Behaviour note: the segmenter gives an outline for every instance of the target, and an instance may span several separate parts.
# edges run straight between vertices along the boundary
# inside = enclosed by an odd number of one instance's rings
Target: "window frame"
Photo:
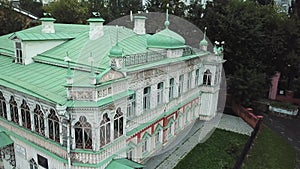
[[[114,139],[116,139],[123,135],[124,133],[124,121],[123,112],[122,112],[120,107],[118,107],[116,111],[116,113],[114,117]]]
[[[199,84],[199,81],[200,77],[199,79],[200,75],[200,71],[201,70],[197,69],[195,71],[195,86],[196,88]]]
[[[161,82],[157,84],[157,104],[159,105],[164,103],[164,82]]]
[[[19,120],[18,109],[17,104],[13,96],[11,96],[9,103],[10,105],[10,109],[11,121],[17,124],[19,124]]]
[[[187,83],[187,89],[191,89],[192,87],[192,72],[188,72]]]
[[[174,91],[175,79],[173,78],[172,77],[169,81],[169,100],[170,100],[174,98]]]
[[[178,91],[178,97],[182,95],[183,94],[184,82],[184,74],[183,74],[179,76],[179,80]]]
[[[151,100],[150,102],[151,96],[151,87],[149,86],[147,87],[145,87],[143,91],[143,110],[150,110],[151,106],[150,104]]]
[[[31,130],[31,121],[30,110],[28,105],[26,101],[24,100],[23,99],[21,106],[21,116],[22,126],[30,130]]]
[[[20,41],[15,41],[15,45],[16,59],[16,63],[23,63],[23,55],[22,46],[22,42]]]
[[[50,108],[50,112],[48,116],[48,135],[49,133],[48,137],[52,140],[58,142],[60,142],[60,122],[58,116],[56,114],[55,110],[51,109]]]
[[[92,149],[93,140],[92,137],[92,126],[87,120],[85,116],[80,116],[78,121],[76,122],[74,126],[75,134],[75,144],[76,148],[83,149]]]
[[[135,101],[135,94],[134,94],[130,96],[129,96],[127,100],[128,104],[127,102],[127,120],[133,118],[135,115],[136,102]]]
[[[212,85],[212,80],[211,82],[212,78],[212,74],[208,68],[204,73],[203,78],[203,85],[207,85],[208,86]]]
[[[34,110],[34,131],[44,136],[45,136],[45,125],[44,116],[45,118],[44,114],[41,109],[39,105],[37,104],[35,109]]]
[[[7,119],[7,114],[6,101],[4,97],[2,92],[0,90],[0,116],[6,119]]]
[[[110,136],[111,138],[111,121],[109,117],[108,118],[108,113],[104,113],[101,121],[100,124],[100,147],[102,147],[110,143],[111,141]]]

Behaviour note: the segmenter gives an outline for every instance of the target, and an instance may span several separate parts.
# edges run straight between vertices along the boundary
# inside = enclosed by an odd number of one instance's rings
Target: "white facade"
[[[184,44],[184,38],[167,28],[163,31],[154,35],[143,35],[144,17],[142,24],[137,24],[136,28],[143,31],[132,30],[109,26],[101,26],[101,35],[95,39],[90,38],[90,29],[86,27],[70,25],[70,30],[65,30],[66,26],[61,24],[54,25],[55,33],[35,33],[34,39],[24,39],[25,35],[32,35],[32,32],[16,33],[10,36],[13,56],[0,55],[0,59],[4,66],[10,65],[11,71],[18,70],[20,72],[11,74],[7,71],[0,75],[0,129],[7,133],[13,142],[7,147],[0,147],[0,152],[6,152],[7,148],[14,150],[9,157],[4,159],[5,168],[28,168],[36,166],[40,168],[63,169],[104,168],[110,165],[113,159],[119,159],[126,158],[139,163],[144,163],[155,153],[173,142],[182,131],[196,120],[209,120],[214,117],[216,113],[222,72],[223,55],[217,47],[215,53],[207,52],[200,44],[200,49],[192,49]],[[100,48],[94,55],[101,53],[98,57],[105,56],[99,61],[107,68],[103,70],[93,65],[88,51],[94,48]],[[121,38],[111,46],[108,41],[115,37]],[[161,38],[167,36],[168,43],[162,43]],[[76,37],[72,31],[69,37],[68,32],[73,30],[77,31]],[[146,52],[135,52],[144,47]],[[91,60],[91,67],[86,64],[86,60]],[[77,57],[76,53],[84,54],[81,58]],[[29,78],[23,78],[32,74],[36,75]],[[149,37],[153,38],[150,47]],[[44,41],[35,41],[41,37]],[[21,42],[21,46],[13,45]],[[65,83],[55,83],[61,80]],[[61,56],[66,52],[68,56]],[[104,64],[105,59],[109,60]],[[69,57],[74,57],[73,61]]]

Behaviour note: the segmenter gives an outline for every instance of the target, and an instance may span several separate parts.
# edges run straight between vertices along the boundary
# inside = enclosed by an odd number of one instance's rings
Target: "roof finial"
[[[203,38],[200,42],[200,49],[203,51],[207,51],[208,43],[208,41],[206,39],[206,33],[207,27],[205,27],[204,32]]]
[[[117,31],[116,36],[116,46],[118,46],[118,40],[119,32],[119,28],[117,24],[116,27]]]
[[[71,58],[70,60],[68,52],[66,52],[66,56],[64,57],[64,61],[67,62],[68,66],[67,73],[67,77],[66,75],[67,79],[67,84],[72,84],[73,82],[73,76],[74,76],[70,66],[70,64]]]
[[[169,2],[166,6],[166,19],[165,24],[167,30],[169,25],[170,25],[168,12],[169,4]]]
[[[205,27],[204,30],[204,35],[203,39],[206,39],[206,33],[207,27]]]

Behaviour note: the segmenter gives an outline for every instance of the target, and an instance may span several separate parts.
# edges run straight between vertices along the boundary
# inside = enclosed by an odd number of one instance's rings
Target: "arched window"
[[[203,85],[211,85],[211,75],[212,75],[209,69],[208,69],[204,72],[203,81]]]
[[[199,83],[199,69],[196,69],[195,74],[195,87],[197,87]]]
[[[151,87],[146,87],[145,89],[144,87],[143,95],[144,93],[143,98],[143,109],[145,110],[149,110],[150,108],[150,99]]]
[[[132,147],[130,147],[127,152],[126,158],[130,160],[133,160],[134,154],[134,148]]]
[[[55,115],[55,111],[52,109],[50,109],[50,114],[48,116],[48,124],[49,134],[49,138],[53,140],[58,142],[60,141],[59,130],[59,120],[57,116]]]
[[[175,131],[174,120],[173,118],[170,118],[167,126],[168,130],[167,128],[168,138],[169,138],[173,136]]]
[[[183,92],[184,82],[184,75],[180,75],[179,77],[179,81],[178,92],[178,96],[181,96]]]
[[[103,116],[103,119],[100,124],[100,145],[101,147],[109,143],[110,143],[110,120],[107,113],[106,112]]]
[[[154,132],[155,142],[155,146],[159,146],[162,142],[162,135],[163,127],[162,126],[158,124]]]
[[[7,113],[5,99],[1,91],[0,93],[0,116],[6,119],[7,119]]]
[[[114,117],[114,139],[115,139],[123,135],[123,113],[121,112],[121,108],[117,108],[116,113]]]
[[[157,84],[157,103],[158,105],[163,103],[164,99],[163,101],[164,95],[163,96],[164,91],[164,84],[165,83],[161,82]]]
[[[42,111],[41,110],[39,105],[36,105],[36,108],[34,110],[34,122],[35,132],[36,132],[42,135],[45,135],[44,119],[44,115]]]
[[[22,126],[28,129],[31,129],[31,124],[30,111],[28,106],[25,100],[23,100],[21,106],[21,112]]]
[[[181,113],[179,112],[178,111],[178,115],[176,123],[176,130],[177,130],[183,127],[183,118]]]
[[[86,117],[82,116],[80,116],[79,121],[75,124],[74,129],[75,127],[75,136],[76,148],[88,149],[92,149],[92,133],[91,124],[87,122],[87,121]]]
[[[150,151],[150,135],[146,132],[142,138],[141,144],[142,150],[142,154],[146,153]]]
[[[18,110],[16,101],[15,101],[13,96],[12,95],[9,102],[10,106],[11,121],[13,121],[13,122],[18,124],[19,123]]]
[[[29,163],[30,167],[30,169],[38,169],[38,166],[34,159],[32,159],[34,158],[30,159]]]
[[[185,115],[186,113],[186,123],[187,123],[191,120],[190,113],[190,108],[187,108],[186,111]]]

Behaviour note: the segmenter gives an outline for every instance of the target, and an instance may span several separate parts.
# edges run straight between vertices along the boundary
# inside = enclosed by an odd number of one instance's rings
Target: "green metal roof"
[[[95,40],[89,40],[89,32],[87,31],[81,34],[74,39],[60,45],[37,56],[36,59],[42,59],[40,56],[54,59],[63,61],[67,51],[72,62],[78,63],[89,66],[90,64],[88,57],[92,56],[94,60],[94,65],[101,69],[105,69],[110,66],[109,61],[109,53],[111,49],[117,42],[117,31],[119,31],[118,36],[119,46],[124,49],[124,52],[125,53],[132,53],[131,46],[138,46],[137,48],[141,48],[140,41],[141,43],[141,39],[137,38],[132,39],[129,37],[138,36],[131,30],[126,28],[122,28],[113,26],[104,26],[103,30],[105,35]],[[129,46],[127,46],[128,43],[122,41],[127,41],[127,39],[134,43]],[[137,51],[146,50],[146,46],[143,46],[143,49],[140,49]],[[129,48],[129,50],[125,50],[127,47]]]
[[[66,82],[66,78],[67,68],[60,67],[52,65],[39,63],[33,63],[28,65],[24,65],[13,63],[13,58],[0,55],[0,85],[8,87],[27,94],[53,103],[64,104],[66,101],[66,90],[64,86]],[[79,71],[75,71],[76,78],[74,78],[74,83],[83,81],[88,82],[88,76],[91,75],[87,72]]]
[[[114,57],[122,57],[123,51],[123,49],[117,45],[116,45],[112,47],[109,53],[109,56]]]
[[[13,140],[3,131],[1,131],[0,134],[0,148],[2,148],[13,143]]]
[[[91,22],[103,22],[106,21],[102,18],[90,18],[86,21]]]
[[[145,16],[135,16],[132,18],[137,19],[147,19],[147,17]]]
[[[56,19],[48,17],[44,17],[39,19],[41,21],[45,21],[52,22],[56,21]]]
[[[90,40],[89,35],[89,25],[61,24],[54,23],[55,33],[51,34],[41,33],[42,25],[38,26],[0,37],[0,85],[5,86],[49,102],[59,104],[66,104],[67,100],[65,87],[66,83],[67,65],[64,59],[67,52],[70,59],[70,64],[74,78],[74,85],[81,86],[91,86],[89,77],[91,68],[90,57],[92,57],[94,70],[98,74],[110,68],[110,60],[109,56],[118,56],[122,53],[123,56],[153,51],[147,47],[147,39],[153,36],[147,34],[145,35],[138,35],[130,29],[124,27],[108,26],[104,26],[103,30],[104,32],[103,36],[95,40]],[[13,63],[14,59],[14,42],[9,38],[16,36],[24,41],[37,41],[60,40],[65,40],[65,42],[55,47],[33,57],[34,62],[27,65]],[[169,47],[176,47],[184,45],[184,40],[181,36],[166,28],[165,30],[155,34],[164,40],[169,38],[173,43]],[[157,64],[151,63],[137,66],[133,66],[130,70],[136,70],[145,67],[154,66],[163,62],[157,62]],[[161,43],[162,48],[168,47],[166,40]],[[164,62],[170,62],[168,59]],[[90,20],[98,19],[98,17]],[[75,106],[71,104],[70,106]]]
[[[162,31],[155,34],[147,38],[147,46],[151,48],[180,48],[184,46],[185,44],[185,39],[181,36],[173,31],[167,28]]]
[[[53,40],[66,40],[75,38],[76,36],[75,34],[57,33],[31,33],[17,32],[12,35],[11,38],[12,39],[16,37],[22,40],[23,41],[36,41]]]
[[[106,168],[107,169],[132,169],[141,168],[145,167],[143,165],[127,159],[123,158],[119,159],[114,159],[110,162]]]

